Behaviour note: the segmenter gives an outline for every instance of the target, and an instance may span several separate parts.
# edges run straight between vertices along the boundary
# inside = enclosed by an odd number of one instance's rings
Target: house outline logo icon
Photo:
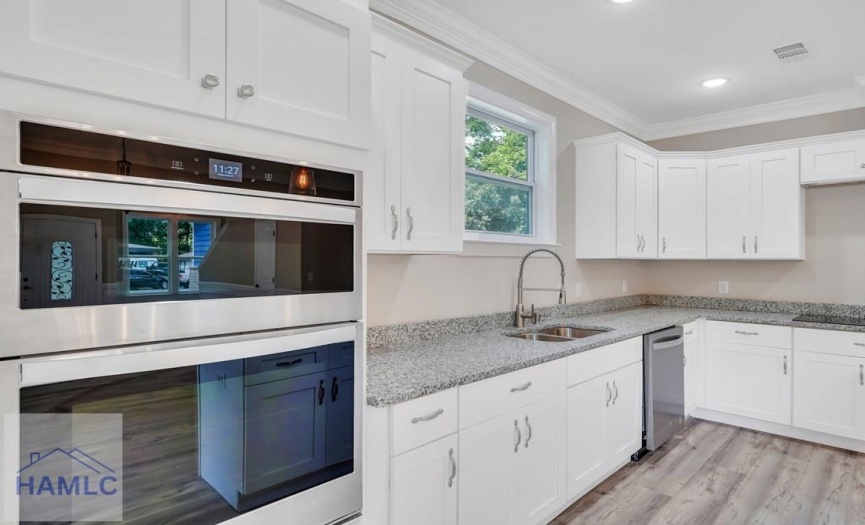
[[[57,447],[46,454],[35,452],[30,452],[30,462],[18,471],[17,492],[19,496],[25,491],[31,496],[113,496],[118,492],[114,486],[118,481],[115,470],[86,453],[77,447],[69,450]],[[67,477],[62,475],[52,476],[43,474],[40,478],[33,477],[23,478],[28,470],[39,465],[44,465],[46,461],[65,458],[83,467],[98,476],[95,480],[90,473],[83,475],[73,474]]]

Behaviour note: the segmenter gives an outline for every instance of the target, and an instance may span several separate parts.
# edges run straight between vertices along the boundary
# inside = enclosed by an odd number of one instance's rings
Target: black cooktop
[[[856,317],[834,316],[827,315],[805,314],[794,318],[793,321],[806,322],[811,323],[832,324],[858,326],[865,326],[865,319]]]

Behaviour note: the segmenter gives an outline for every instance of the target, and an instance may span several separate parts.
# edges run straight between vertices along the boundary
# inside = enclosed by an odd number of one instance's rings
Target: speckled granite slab
[[[367,403],[372,406],[386,406],[410,400],[453,387],[485,379],[655,331],[676,324],[683,324],[701,318],[712,320],[855,331],[865,331],[859,327],[794,322],[793,318],[799,313],[781,313],[700,308],[681,308],[657,306],[638,307],[546,321],[534,329],[554,324],[578,327],[608,329],[606,333],[574,341],[551,343],[525,340],[507,337],[515,329],[502,327],[484,331],[401,344],[369,352],[367,366]]]

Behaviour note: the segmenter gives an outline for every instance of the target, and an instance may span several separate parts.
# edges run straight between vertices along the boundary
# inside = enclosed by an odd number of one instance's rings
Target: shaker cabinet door
[[[228,120],[250,125],[360,148],[367,148],[370,98],[370,14],[339,0],[227,0],[227,52],[226,107]]]
[[[793,423],[796,427],[854,439],[865,439],[865,358],[796,351],[794,355],[796,370],[794,377],[794,400]]]
[[[0,2],[0,74],[56,85],[77,90],[146,103],[182,111],[223,118],[225,103],[225,3],[205,0],[150,0],[141,2],[110,0],[78,0],[74,1],[16,0]]]
[[[512,516],[512,492],[514,473],[514,461],[513,456],[519,453],[523,438],[521,426],[515,414],[508,414],[459,432],[459,454],[461,461],[459,468],[459,525],[515,525]]]
[[[707,255],[709,259],[743,259],[750,257],[751,213],[751,194],[750,155],[708,160],[707,172]]]
[[[453,434],[439,440],[395,457],[391,459],[391,501],[390,525],[457,525],[457,499],[459,478],[458,474],[457,435]]]
[[[794,259],[803,257],[803,242],[802,205],[803,191],[799,182],[799,149],[788,149],[751,155],[752,199],[752,220],[750,248],[753,257],[759,259]]]
[[[659,259],[706,259],[706,161],[702,159],[660,159],[659,164],[658,187],[658,207]]]

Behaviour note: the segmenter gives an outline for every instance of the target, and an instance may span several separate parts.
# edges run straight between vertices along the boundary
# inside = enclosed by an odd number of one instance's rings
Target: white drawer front
[[[797,328],[794,331],[794,349],[803,351],[857,357],[865,357],[865,333]]]
[[[406,451],[430,442],[457,431],[458,412],[458,388],[452,388],[447,390],[403,403],[398,404],[391,407],[391,455],[398,455]]]
[[[694,342],[698,340],[699,336],[699,321],[695,321],[683,325],[684,342]]]
[[[707,325],[708,340],[712,342],[719,342],[787,349],[792,349],[792,328],[788,327],[741,323],[709,321]]]
[[[459,387],[459,428],[464,429],[547,397],[564,391],[566,380],[566,367],[560,359]]]
[[[642,360],[642,338],[638,337],[608,345],[573,355],[567,358],[567,386],[572,386],[600,376]]]

